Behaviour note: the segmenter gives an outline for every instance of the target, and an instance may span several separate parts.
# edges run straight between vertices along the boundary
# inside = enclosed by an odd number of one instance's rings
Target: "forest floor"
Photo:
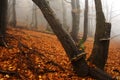
[[[88,77],[84,78],[81,78],[74,74],[73,70],[72,72],[72,67],[70,62],[62,46],[58,40],[55,35],[49,34],[44,33],[35,31],[28,30],[16,28],[8,28],[6,36],[7,45],[9,46],[5,47],[0,46],[0,80],[94,80]],[[115,77],[119,80],[120,80],[120,46],[117,42],[117,44],[114,43],[114,41],[111,41],[109,52],[108,60],[105,69],[105,71],[114,77]],[[87,54],[87,58],[90,54],[92,49],[93,42],[93,39],[89,37],[85,44],[86,49],[85,50]]]

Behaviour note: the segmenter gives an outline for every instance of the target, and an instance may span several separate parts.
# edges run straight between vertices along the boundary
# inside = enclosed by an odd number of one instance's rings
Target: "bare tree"
[[[12,4],[11,5],[12,0],[8,0],[8,13],[7,11],[8,15],[7,14],[8,24],[11,16],[11,14],[10,16],[11,12]]]
[[[78,36],[79,30],[80,16],[80,7],[79,0],[71,0],[72,12],[72,28],[71,35],[75,42],[78,42]]]
[[[32,16],[32,23],[31,23],[33,28],[36,29],[37,29],[38,22],[37,19],[37,6],[33,3]]]
[[[9,4],[8,11],[8,21],[11,26],[16,27],[17,20],[16,19],[16,0],[9,0],[8,6]]]
[[[13,11],[13,16],[12,20],[13,18],[12,23],[13,27],[16,27],[16,6],[15,8],[16,4],[16,0],[13,0],[13,9],[12,7]]]
[[[109,43],[110,32],[111,28],[111,24],[110,23],[106,23],[105,21],[105,17],[102,9],[102,5],[101,0],[95,0],[96,14],[96,27],[95,38],[94,45],[91,56],[90,55],[89,61],[94,64],[101,69],[104,69],[105,64],[107,60],[108,53]]]
[[[84,28],[83,39],[82,37],[83,42],[85,42],[87,38],[88,32],[88,0],[85,0],[85,5],[84,18]]]
[[[88,66],[85,60],[85,54],[81,52],[82,51],[78,49],[75,44],[71,37],[63,30],[65,29],[62,29],[62,25],[59,21],[55,16],[52,9],[50,7],[47,3],[46,0],[33,0],[33,2],[35,2],[41,10],[44,16],[50,25],[56,35],[60,41],[66,52],[66,53],[68,56],[73,66],[74,71],[78,74],[76,75],[83,76],[81,77],[89,75],[97,79],[102,80],[112,80],[111,76],[108,75],[99,69],[97,68],[95,68]]]
[[[69,27],[67,26],[66,13],[66,9],[65,5],[64,0],[62,0],[62,7],[63,11],[62,9],[63,15],[63,29],[64,27],[66,31],[69,31]]]
[[[44,16],[48,22],[51,27],[53,31],[57,36],[58,38],[61,42],[61,43],[63,46],[69,58],[72,62],[75,72],[79,73],[77,74],[83,76],[84,76],[88,73],[85,72],[88,72],[88,69],[86,65],[87,65],[84,59],[85,58],[79,59],[79,60],[75,62],[74,59],[78,57],[78,55],[79,55],[83,52],[79,51],[79,50],[76,46],[74,41],[73,40],[69,35],[70,34],[66,33],[66,31],[62,28],[62,24],[60,23],[58,19],[56,19],[55,15],[50,7],[45,0],[33,0],[39,7],[41,10]],[[81,73],[83,74],[80,74]]]
[[[4,39],[7,25],[7,12],[8,4],[8,0],[3,0],[1,1],[0,2],[0,45],[4,45]]]

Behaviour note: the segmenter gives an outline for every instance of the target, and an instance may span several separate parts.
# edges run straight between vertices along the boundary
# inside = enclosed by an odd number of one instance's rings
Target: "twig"
[[[7,75],[19,77],[20,79],[20,77],[19,73],[15,71],[11,71],[5,70],[0,69],[0,73],[4,75],[9,74]]]
[[[120,71],[118,69],[114,69],[113,71],[119,73],[120,75]]]
[[[8,47],[7,43],[5,39],[5,36],[1,36],[0,39],[1,37],[1,43],[0,41],[1,45],[2,46],[3,46],[7,48]]]
[[[55,66],[56,66],[63,71],[65,71],[65,69],[61,66],[53,61],[49,61],[45,63],[47,64],[51,64]]]

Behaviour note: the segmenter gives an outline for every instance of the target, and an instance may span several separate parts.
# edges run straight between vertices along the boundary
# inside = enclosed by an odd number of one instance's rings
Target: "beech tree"
[[[79,0],[71,0],[72,12],[72,28],[71,35],[74,41],[77,42],[78,42],[78,36],[79,30],[80,16],[80,7]]]
[[[37,17],[37,6],[33,3],[32,16],[32,23],[31,24],[34,29],[37,29],[38,24]]]
[[[83,76],[87,75],[88,69],[86,65],[87,65],[87,64],[84,58],[78,59],[80,60],[75,61],[76,58],[81,55],[82,52],[80,51],[79,50],[76,46],[74,41],[73,40],[69,35],[62,27],[62,25],[59,21],[55,16],[52,10],[48,4],[45,0],[33,0],[38,6],[41,10],[44,16],[48,22],[51,27],[53,31],[57,36],[64,48],[68,56],[71,61],[74,68],[74,71],[79,75]]]
[[[90,57],[88,60],[92,63],[94,64],[101,69],[104,69],[106,61],[107,61],[108,52],[109,46],[109,40],[110,36],[111,24],[110,23],[106,23],[105,21],[105,17],[102,9],[102,5],[101,0],[95,0],[96,15],[96,29],[95,36],[94,45],[91,56]]]
[[[8,22],[11,26],[16,27],[17,20],[16,19],[16,0],[9,0],[8,5],[8,17],[7,15]]]
[[[6,4],[8,4],[8,0],[1,0],[0,3],[0,45],[2,45],[3,47],[4,43],[4,39],[7,25],[7,9],[8,5]]]
[[[75,43],[71,37],[71,36],[68,35],[64,30],[63,28],[62,30],[62,24],[60,22],[55,16],[52,9],[50,7],[47,3],[46,0],[31,0],[35,3],[36,3],[41,10],[44,16],[50,25],[52,29],[56,35],[58,39],[59,39],[69,58],[73,67],[73,69],[78,76],[84,77],[89,75],[90,76],[95,78],[99,80],[113,80],[112,77],[107,74],[98,68],[93,66],[93,67],[88,65],[85,59],[85,53],[80,50],[76,47]]]
[[[12,12],[13,10],[12,16],[13,14],[12,19],[12,26],[15,27],[16,27],[16,0],[13,0],[12,5]]]
[[[82,37],[83,42],[85,42],[87,38],[88,32],[88,0],[85,0],[85,5],[84,18],[84,28],[83,39]]]

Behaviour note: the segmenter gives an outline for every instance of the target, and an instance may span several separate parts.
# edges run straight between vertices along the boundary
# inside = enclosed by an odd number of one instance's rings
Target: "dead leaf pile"
[[[6,40],[8,47],[6,48],[1,46],[0,49],[0,80],[41,80],[92,80],[92,79],[87,77],[85,78],[81,78],[74,74],[73,70],[72,72],[72,67],[70,62],[62,46],[55,35],[42,33],[40,32],[32,31],[23,29],[15,28],[8,28],[6,36]],[[120,66],[120,59],[119,61],[120,55],[120,49],[118,48],[113,48],[111,47],[109,52],[109,56],[107,64],[105,70],[110,74],[115,77],[118,77],[119,79],[120,74],[119,72],[120,70],[119,64]],[[93,40],[91,39],[89,39],[85,44],[86,48],[87,56],[89,56],[92,49]]]

